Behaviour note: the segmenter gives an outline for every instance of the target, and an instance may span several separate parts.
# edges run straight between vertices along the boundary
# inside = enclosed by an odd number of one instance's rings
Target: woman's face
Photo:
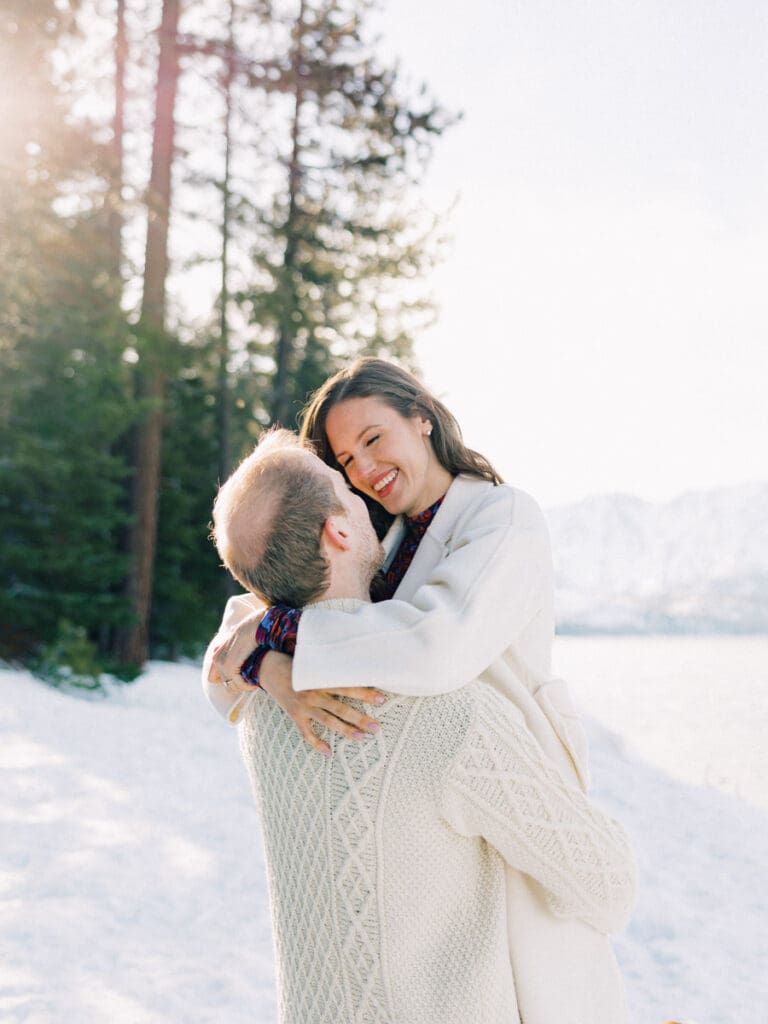
[[[437,460],[429,436],[431,425],[429,420],[420,416],[405,418],[378,397],[348,398],[333,406],[326,417],[326,435],[336,460],[353,486],[376,500],[390,513],[412,516],[426,509],[446,492],[452,477]]]

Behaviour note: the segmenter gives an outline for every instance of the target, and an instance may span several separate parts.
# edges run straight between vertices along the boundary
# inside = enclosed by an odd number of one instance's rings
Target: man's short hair
[[[213,538],[225,566],[242,585],[271,604],[280,603],[299,608],[319,598],[328,586],[330,568],[321,548],[321,535],[326,518],[344,511],[330,479],[316,470],[306,455],[315,453],[313,447],[288,430],[274,429],[263,435],[253,452],[245,458],[220,489],[213,507]]]

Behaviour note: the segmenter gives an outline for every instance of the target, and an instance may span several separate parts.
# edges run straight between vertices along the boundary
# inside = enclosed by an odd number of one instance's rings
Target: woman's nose
[[[366,479],[375,467],[375,461],[368,452],[365,450],[355,457],[355,471],[359,478]]]

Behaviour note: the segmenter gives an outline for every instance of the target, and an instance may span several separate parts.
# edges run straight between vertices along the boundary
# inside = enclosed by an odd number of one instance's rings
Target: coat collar
[[[444,555],[445,548],[453,535],[457,522],[472,504],[495,485],[489,482],[464,475],[455,477],[420,544],[406,573],[396,591],[394,597],[399,600],[409,600],[426,579]],[[387,554],[386,567],[390,564],[406,529],[402,516],[398,516],[383,541]]]
[[[451,537],[458,519],[466,510],[468,505],[494,486],[491,482],[461,474],[454,478],[423,540],[430,538],[434,541],[444,545]]]

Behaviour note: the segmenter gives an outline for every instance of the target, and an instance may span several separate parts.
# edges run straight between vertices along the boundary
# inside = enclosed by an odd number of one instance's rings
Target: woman
[[[260,649],[247,660],[242,675],[258,683],[282,705],[308,741],[321,751],[331,753],[312,728],[313,721],[361,741],[376,722],[339,698],[342,694],[372,701],[377,688],[418,697],[448,692],[479,676],[519,707],[531,733],[567,780],[587,789],[586,741],[565,684],[549,677],[554,628],[552,567],[547,528],[541,510],[527,494],[503,483],[487,460],[464,446],[455,418],[412,375],[385,361],[363,358],[328,381],[310,400],[301,429],[327,463],[339,469],[367,502],[387,553],[378,601],[350,613],[318,609],[271,609],[266,615],[249,596],[231,599],[221,630],[209,648],[203,677],[215,682],[235,678],[259,628]],[[522,1019],[528,1024],[619,1024],[626,1019],[622,986],[608,939],[580,921],[556,918],[524,875],[507,868],[507,904],[510,953]]]
[[[365,499],[388,556],[374,595],[375,605],[361,609],[352,617],[324,610],[271,609],[259,628],[260,647],[247,662],[244,655],[252,648],[258,620],[249,618],[236,634],[231,631],[238,617],[253,609],[249,598],[237,598],[222,623],[228,640],[214,661],[224,678],[234,676],[242,660],[244,679],[267,690],[293,718],[305,739],[326,755],[331,751],[312,729],[313,721],[345,736],[364,736],[376,722],[337,697],[363,687],[421,696],[447,692],[480,675],[520,706],[533,733],[586,790],[586,743],[565,684],[549,678],[554,631],[552,566],[547,527],[540,509],[526,493],[505,485],[488,460],[465,446],[453,415],[413,375],[386,361],[366,357],[332,377],[314,394],[305,411],[301,431],[328,465],[341,469],[352,487]]]
[[[352,487],[365,499],[388,556],[374,599],[394,598],[356,613],[352,631],[348,616],[330,611],[271,609],[260,628],[261,648],[245,663],[243,676],[267,690],[293,718],[305,739],[326,755],[330,748],[311,728],[314,721],[344,735],[364,735],[376,722],[337,698],[351,687],[379,687],[399,693],[425,695],[449,691],[480,675],[518,703],[532,732],[558,738],[558,755],[586,789],[587,773],[585,738],[564,684],[549,678],[554,631],[552,567],[547,526],[539,507],[526,494],[506,485],[489,461],[466,447],[453,414],[412,375],[382,359],[363,358],[334,376],[310,398],[301,431],[328,464],[343,471]],[[235,642],[227,642],[226,674],[232,674],[232,659],[253,648],[254,624],[249,620]],[[224,625],[238,617],[228,612]]]

